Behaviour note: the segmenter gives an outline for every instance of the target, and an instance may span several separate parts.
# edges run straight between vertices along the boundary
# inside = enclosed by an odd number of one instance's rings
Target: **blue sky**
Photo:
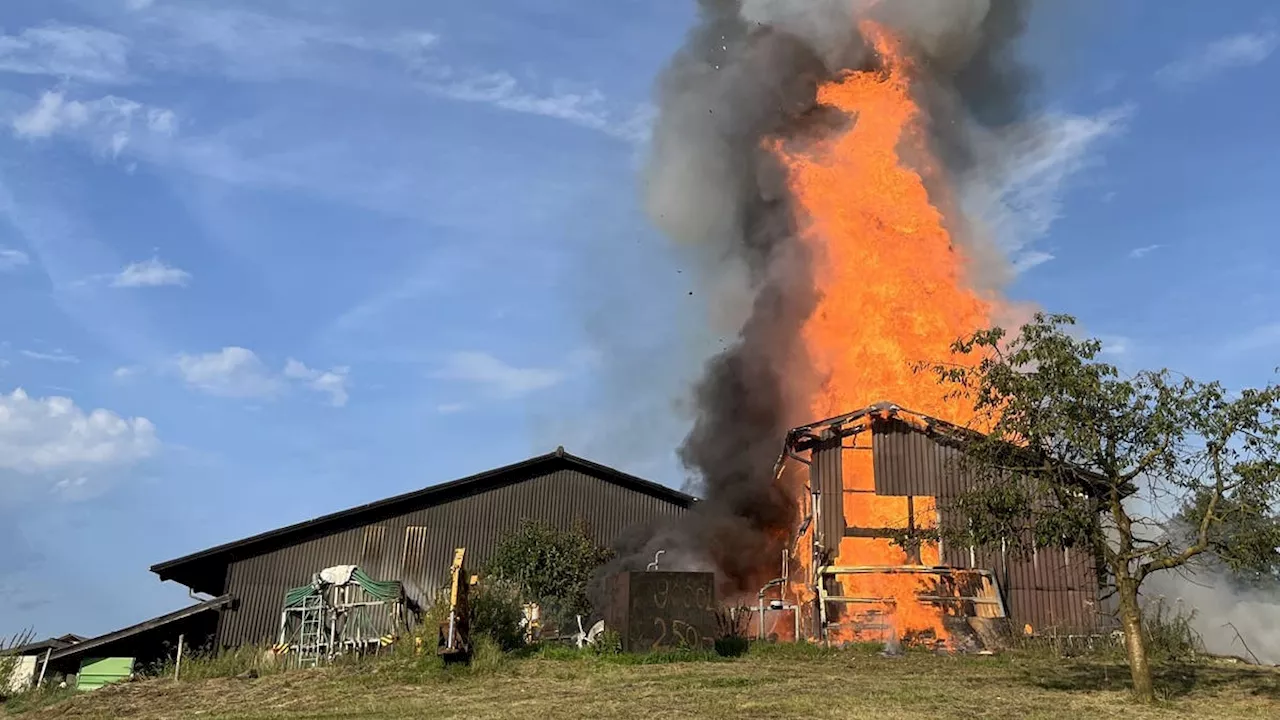
[[[572,451],[675,486],[684,482],[673,454],[687,424],[679,398],[716,338],[705,335],[707,308],[676,255],[642,215],[637,184],[655,76],[693,21],[692,2],[506,0],[486,3],[144,0],[10,0],[0,11],[0,590],[0,631],[99,633],[183,605],[185,590],[156,583],[148,565],[231,539],[567,446]],[[1010,294],[1079,317],[1124,366],[1167,366],[1237,386],[1265,382],[1280,359],[1280,269],[1273,201],[1280,189],[1278,28],[1268,2],[1241,0],[1224,8],[1134,0],[1104,14],[1037,15],[1023,52],[1041,70],[1046,142],[1026,150],[1025,173],[1002,188],[1001,239],[1021,269]]]

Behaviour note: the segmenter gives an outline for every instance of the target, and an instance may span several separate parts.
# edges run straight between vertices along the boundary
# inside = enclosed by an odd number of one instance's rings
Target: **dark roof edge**
[[[566,463],[608,481],[687,507],[698,501],[695,497],[662,485],[568,453],[561,446],[554,452],[454,480],[354,507],[219,545],[174,559],[152,565],[149,570],[163,580],[170,579],[170,571],[193,562],[212,558],[228,552],[278,538],[286,537],[304,530],[325,525],[333,522],[383,510],[407,502],[430,499],[432,495],[443,494],[456,489],[511,473],[531,469],[545,463],[554,462]]]
[[[55,650],[49,655],[49,660],[53,661],[77,655],[117,640],[129,637],[206,611],[217,610],[232,604],[236,599],[233,595],[227,594],[219,597],[174,611],[165,615],[156,617],[131,626]]]

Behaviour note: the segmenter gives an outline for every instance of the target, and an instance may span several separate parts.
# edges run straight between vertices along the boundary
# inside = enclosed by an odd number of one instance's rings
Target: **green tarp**
[[[284,604],[285,608],[300,606],[304,599],[316,594],[319,590],[313,585],[308,585],[287,590]]]
[[[399,582],[393,581],[375,581],[357,567],[353,573],[352,577],[368,594],[382,601],[393,601],[398,599],[401,591]]]
[[[376,599],[386,602],[391,602],[399,599],[401,594],[401,583],[394,581],[378,581],[371,578],[359,568],[355,568],[352,573],[351,578],[370,595]],[[292,608],[301,605],[303,600],[318,593],[318,587],[313,584],[289,589],[285,594],[284,608]]]

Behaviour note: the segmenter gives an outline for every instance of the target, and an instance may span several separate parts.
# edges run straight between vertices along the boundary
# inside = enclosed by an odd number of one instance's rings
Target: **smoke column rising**
[[[990,159],[990,138],[1022,118],[1030,74],[1013,59],[1012,46],[1025,26],[1025,0],[918,0],[889,3],[872,0],[699,0],[700,21],[658,82],[659,110],[645,182],[645,205],[654,223],[692,258],[702,291],[711,294],[712,325],[736,342],[709,361],[694,391],[695,421],[679,452],[705,501],[681,522],[632,537],[608,571],[643,568],[659,547],[668,551],[663,565],[718,571],[723,590],[752,590],[777,573],[781,554],[797,516],[795,481],[774,478],[773,469],[787,429],[808,421],[804,400],[813,384],[797,333],[816,303],[811,260],[798,240],[794,209],[780,163],[764,147],[766,139],[785,138],[790,144],[819,138],[857,119],[833,116],[814,106],[817,86],[847,71],[869,69],[877,61],[856,29],[859,20],[872,19],[892,30],[915,56],[922,74],[918,101],[929,120],[929,133],[951,186]],[[953,235],[979,264],[973,281],[991,285],[1007,275],[1005,259],[979,232],[971,232],[943,187],[934,202],[946,214]]]

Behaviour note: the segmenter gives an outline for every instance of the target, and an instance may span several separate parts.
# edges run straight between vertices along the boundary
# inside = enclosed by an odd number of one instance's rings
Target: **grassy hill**
[[[526,657],[484,656],[471,668],[442,669],[431,659],[392,658],[318,670],[278,672],[257,678],[156,679],[133,682],[71,697],[28,699],[27,707],[11,702],[0,717],[41,718],[516,718],[524,720],[559,718],[757,717],[795,718],[1124,718],[1128,720],[1183,716],[1203,719],[1280,717],[1280,671],[1236,665],[1206,664],[1161,666],[1158,683],[1163,699],[1158,707],[1137,707],[1127,699],[1128,671],[1118,662],[1106,660],[1065,660],[1026,654],[950,657],[916,652],[888,659],[868,650],[839,651],[779,646],[754,649],[745,657],[727,661],[695,656],[603,657],[580,653],[546,652]]]

